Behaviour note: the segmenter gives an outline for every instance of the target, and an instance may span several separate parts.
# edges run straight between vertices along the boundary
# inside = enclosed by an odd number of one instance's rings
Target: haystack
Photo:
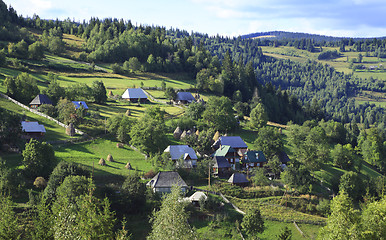
[[[200,134],[199,130],[197,129],[196,133],[195,131],[196,136],[199,136]]]
[[[217,131],[214,136],[213,139],[215,142],[220,138],[220,134],[219,131]]]
[[[131,116],[131,112],[130,109],[128,109],[125,114],[127,116]]]
[[[99,165],[104,166],[106,165],[106,163],[104,159],[102,157],[99,161]]]
[[[132,170],[132,166],[131,166],[130,162],[128,162],[125,167],[126,169],[131,170]]]
[[[181,129],[177,126],[177,127],[173,133],[173,137],[176,139],[180,139],[182,133]]]
[[[106,160],[109,162],[114,162],[114,160],[111,154],[108,155]]]
[[[187,132],[184,130],[180,136],[180,139],[182,139],[186,137],[187,136]]]
[[[113,97],[114,95],[112,91],[110,90],[108,94],[109,97]]]
[[[75,128],[73,124],[74,123],[70,123],[66,128],[66,134],[70,136],[74,136],[75,134]]]

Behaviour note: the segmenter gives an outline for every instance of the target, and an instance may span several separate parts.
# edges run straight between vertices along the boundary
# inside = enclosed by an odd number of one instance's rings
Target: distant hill
[[[347,39],[347,37],[337,37],[314,34],[302,33],[295,32],[275,31],[270,31],[268,32],[262,32],[252,33],[244,35],[240,35],[242,39],[255,38],[265,38],[281,40],[284,39],[313,39],[317,41],[335,42],[339,41],[343,39]],[[358,40],[365,39],[369,39],[367,38],[352,38]],[[386,37],[377,37],[377,39],[385,39]],[[371,39],[373,38],[368,38]]]

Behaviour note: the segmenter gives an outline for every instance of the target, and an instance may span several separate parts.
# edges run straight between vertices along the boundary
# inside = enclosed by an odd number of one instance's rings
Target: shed
[[[241,186],[245,186],[249,184],[249,182],[245,175],[241,173],[234,173],[228,180],[228,182],[233,184],[236,185]]]
[[[37,109],[40,106],[44,104],[48,104],[53,105],[52,101],[51,101],[47,95],[43,94],[38,94],[29,104],[31,108]]]
[[[180,187],[183,192],[187,191],[188,190],[188,186],[178,173],[173,171],[166,171],[164,172],[160,172],[149,181],[146,185],[152,188],[153,192],[164,193],[170,193],[173,186],[177,186]]]
[[[122,98],[127,100],[131,102],[139,102],[143,103],[147,101],[148,97],[144,91],[140,88],[130,88],[126,89],[122,96]]]

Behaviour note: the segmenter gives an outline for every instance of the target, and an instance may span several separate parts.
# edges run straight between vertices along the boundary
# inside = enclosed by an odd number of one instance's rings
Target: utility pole
[[[208,166],[209,166],[208,177],[208,185],[210,188],[211,184],[210,182],[211,178],[210,180],[211,176],[211,165],[210,162]]]

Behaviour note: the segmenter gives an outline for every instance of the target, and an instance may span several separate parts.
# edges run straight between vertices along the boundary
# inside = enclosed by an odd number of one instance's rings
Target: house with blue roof
[[[190,147],[187,145],[170,145],[163,151],[170,153],[171,159],[172,160],[176,162],[176,164],[179,164],[179,160],[184,160],[182,168],[192,168],[197,166],[197,160],[198,158],[194,149]]]
[[[87,110],[89,109],[87,105],[84,101],[72,101],[72,102],[74,105],[76,110],[82,107],[86,110]]]

